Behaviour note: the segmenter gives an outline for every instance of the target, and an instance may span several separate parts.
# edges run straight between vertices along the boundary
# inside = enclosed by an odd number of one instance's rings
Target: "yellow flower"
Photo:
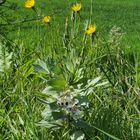
[[[25,7],[28,8],[33,8],[35,4],[35,0],[27,0],[25,3]]]
[[[51,19],[51,17],[49,16],[45,16],[43,19],[44,22],[46,23],[50,23]]]
[[[89,25],[86,31],[86,34],[90,35],[91,34],[95,33],[96,31],[96,26],[94,25]]]
[[[80,11],[82,7],[81,3],[77,3],[75,4],[71,7],[72,9],[72,11],[77,12],[79,12]]]

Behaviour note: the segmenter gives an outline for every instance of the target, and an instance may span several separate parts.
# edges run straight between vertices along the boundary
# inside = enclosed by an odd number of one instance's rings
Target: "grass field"
[[[93,3],[93,10],[92,21],[96,23],[97,23],[98,30],[104,37],[108,33],[111,28],[116,25],[117,26],[121,27],[123,32],[126,33],[124,41],[127,45],[128,43],[128,47],[133,49],[136,48],[139,50],[140,34],[140,12],[139,0],[122,0],[124,1],[119,0],[115,1],[116,0],[106,0],[105,2],[101,0],[98,1],[94,0]],[[55,13],[54,17],[55,20],[53,24],[58,24],[56,25],[60,28],[64,26],[64,24],[66,16],[70,17],[70,13],[69,11],[71,6],[74,1],[72,1],[66,0],[68,1],[62,0],[61,2],[55,1],[57,0],[51,1],[47,1],[39,0],[41,1],[37,1],[37,3],[40,7],[44,14],[52,14],[55,10],[56,14]],[[24,3],[24,1],[21,2],[17,1],[13,1],[19,5],[20,6],[18,9],[14,14],[18,13],[18,16],[22,18],[26,18],[25,14],[26,15],[31,15],[31,13],[35,16],[33,12],[31,12],[23,7]],[[90,15],[90,0],[88,1],[80,0],[83,4],[83,9],[84,9],[81,13],[82,18],[83,16],[83,22],[89,13]],[[31,28],[30,26],[28,27],[26,25],[26,28]],[[33,22],[31,25],[33,26]],[[23,26],[21,29],[22,30]],[[12,35],[13,37],[13,32]]]
[[[0,81],[0,140],[20,140],[24,139],[29,140],[140,140],[140,65],[139,61],[140,55],[140,7],[139,0],[86,0],[81,0],[82,8],[78,13],[71,10],[72,5],[77,2],[73,0],[36,0],[35,7],[35,11],[31,8],[24,8],[25,1],[8,0],[2,5],[0,1]],[[87,33],[89,25],[95,25],[98,29],[89,34]],[[51,16],[51,20],[48,24],[42,21],[45,15]]]

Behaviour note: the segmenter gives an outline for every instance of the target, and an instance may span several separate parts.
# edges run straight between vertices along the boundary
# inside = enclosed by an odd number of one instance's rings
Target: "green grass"
[[[139,36],[140,32],[140,9],[139,0],[105,0],[93,0],[93,10],[92,14],[90,13],[91,5],[90,1],[81,0],[83,7],[79,17],[77,16],[74,24],[71,20],[71,12],[70,7],[76,1],[66,0],[54,0],[52,1],[38,0],[36,4],[37,8],[45,15],[50,15],[55,12],[50,26],[45,24],[41,21],[34,21],[10,25],[6,20],[10,22],[16,22],[26,19],[37,18],[36,14],[30,9],[23,8],[24,2],[14,1],[18,5],[13,5],[14,10],[7,10],[7,8],[2,6],[2,9],[6,15],[5,20],[1,18],[0,21],[1,36],[0,41],[0,96],[1,100],[0,105],[0,140],[20,140],[24,139],[29,140],[67,140],[72,139],[76,140],[76,135],[83,137],[88,140],[94,140],[98,139],[107,140],[140,140],[140,99],[139,95],[140,89],[140,77],[139,50],[140,40]],[[85,36],[85,27],[90,19],[93,23],[95,22],[97,26],[97,33],[94,39],[90,36]],[[65,22],[67,16],[68,18],[68,29],[68,34],[65,29]],[[70,111],[65,105],[67,101],[72,106]],[[12,0],[11,0],[3,5],[11,6]],[[75,104],[76,99],[79,101],[78,106]],[[2,24],[8,24],[3,27]]]
[[[121,27],[124,33],[126,33],[125,37],[124,42],[129,45],[129,48],[136,49],[138,50],[140,40],[139,36],[140,32],[140,10],[139,1],[137,0],[123,0],[125,1],[117,0],[118,1],[112,0],[107,0],[104,2],[103,0],[99,0],[99,1],[94,0],[93,3],[93,10],[92,21],[96,23],[98,28],[98,30],[104,37],[114,25]],[[70,8],[71,4],[75,1],[71,1],[67,0],[67,1],[62,0],[61,2],[57,1],[45,1],[41,0],[36,2],[40,7],[44,14],[51,14],[55,11],[57,11],[55,15],[54,16],[54,24],[60,25],[60,28],[63,27],[66,15],[70,17]],[[34,15],[33,13],[23,7],[24,3],[24,0],[23,2],[13,1],[19,4],[20,5],[19,9],[14,13],[13,14],[17,13],[20,15],[20,19],[27,16],[24,16],[32,13]],[[83,12],[82,10],[81,15],[83,18],[83,22],[84,22],[86,18],[90,13],[90,1],[81,1],[83,4]],[[27,26],[26,26],[26,28],[32,28]],[[9,39],[10,37],[11,39],[11,33],[10,35]],[[14,28],[16,27],[13,27],[14,31],[15,30]],[[33,26],[33,22],[31,26]],[[12,35],[13,37],[13,32]]]

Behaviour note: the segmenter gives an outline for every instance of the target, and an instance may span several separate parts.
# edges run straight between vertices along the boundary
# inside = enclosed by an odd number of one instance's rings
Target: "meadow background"
[[[139,36],[140,29],[140,25],[139,0],[133,0],[135,1],[129,0],[123,0],[125,1],[117,0],[118,1],[112,0],[106,0],[105,2],[101,0],[97,1],[93,1],[93,14],[92,18],[93,22],[98,23],[98,29],[101,34],[102,32],[102,36],[106,36],[106,35],[112,27],[116,25],[117,26],[122,28],[122,29],[126,34],[125,38],[123,41],[128,44],[129,44],[129,47],[133,49],[136,48],[139,50],[138,48],[140,39]],[[70,8],[72,4],[74,1],[67,0],[67,1],[62,0],[61,2],[55,1],[56,0],[50,1],[45,1],[41,0],[36,2],[36,4],[40,7],[44,14],[51,14],[55,12],[58,13],[53,17],[55,18],[54,22],[60,27],[58,28],[63,28],[66,16],[70,16]],[[16,11],[10,11],[13,16],[16,16],[16,18],[26,18],[27,15],[32,15],[32,13],[35,17],[33,10],[32,12],[24,8],[24,1],[20,2],[16,1],[13,1],[17,7]],[[83,18],[84,18],[90,15],[90,9],[91,3],[90,5],[90,0],[86,1],[82,0],[84,1],[81,1],[83,4],[84,11],[81,12]],[[32,29],[33,31],[33,27],[29,27],[33,26],[32,22],[30,26],[24,26],[28,29]],[[12,37],[14,33],[12,33],[12,36],[10,33],[10,38]],[[25,28],[23,27],[22,26],[21,30]],[[16,28],[14,26],[13,30]],[[12,1],[13,0],[9,1],[12,2]]]
[[[43,23],[42,19],[36,20],[38,18],[36,14],[33,10],[24,8],[25,1],[12,0],[8,0],[0,6],[0,93],[1,100],[0,107],[0,139],[5,140],[27,139],[28,140],[43,140],[48,139],[53,140],[67,140],[71,139],[80,140],[84,139],[91,140],[109,140],[113,139],[132,140],[140,140],[140,60],[140,7],[139,0],[81,0],[82,8],[80,15],[76,17],[76,22],[73,26],[71,19],[72,14],[71,7],[76,1],[74,0],[36,0],[37,11],[43,15],[50,15],[52,18],[50,25]],[[42,92],[45,88],[50,86],[59,93],[72,87],[73,92],[77,91],[83,97],[81,102],[88,103],[88,107],[83,106],[83,114],[78,123],[72,115],[72,122],[69,120],[56,124],[47,122],[39,123],[41,120],[46,121],[46,116],[41,114],[48,104],[48,97],[47,93],[51,93],[48,89],[44,95]],[[91,37],[85,36],[85,30],[88,22],[95,23],[97,27],[97,32],[93,41]],[[66,37],[66,17],[68,17],[69,34],[70,38]],[[78,86],[86,93],[91,93],[83,96]],[[55,123],[61,115],[57,114],[54,118]],[[50,111],[47,109],[45,115]],[[78,99],[80,100],[79,94]]]

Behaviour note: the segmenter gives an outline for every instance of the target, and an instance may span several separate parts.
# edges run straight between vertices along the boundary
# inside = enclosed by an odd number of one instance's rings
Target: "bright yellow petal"
[[[27,0],[25,3],[25,7],[28,8],[33,8],[35,4],[35,0]]]
[[[81,3],[77,3],[75,4],[71,7],[72,9],[72,11],[77,12],[79,12],[80,11],[82,6],[81,7]]]
[[[92,34],[96,32],[96,26],[95,25],[91,25],[87,28],[86,32],[88,35]]]
[[[45,16],[43,19],[44,22],[46,23],[50,23],[51,19],[51,17],[49,16]]]

